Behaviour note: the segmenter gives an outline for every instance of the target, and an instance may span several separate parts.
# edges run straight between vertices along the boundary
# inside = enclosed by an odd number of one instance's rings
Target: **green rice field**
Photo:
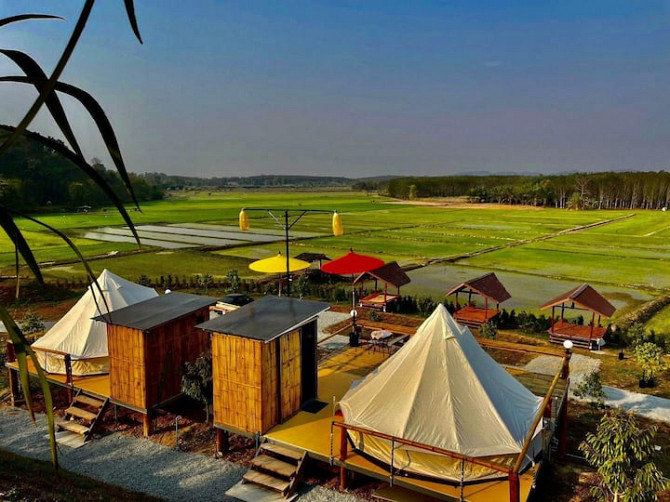
[[[307,209],[337,210],[341,213],[346,235],[336,238],[331,235],[331,214],[307,214],[291,228],[291,254],[322,252],[334,259],[351,249],[416,268],[409,273],[413,282],[402,289],[406,294],[429,295],[439,300],[452,285],[490,271],[498,273],[512,295],[509,307],[536,310],[543,301],[587,281],[611,300],[623,312],[652,297],[670,289],[670,214],[658,211],[579,211],[475,205],[432,205],[404,203],[367,194],[347,191],[237,192],[197,193],[142,205],[142,211],[130,213],[145,243],[141,249],[127,238],[129,234],[120,216],[111,210],[80,214],[48,214],[40,219],[68,234],[90,261],[95,272],[108,268],[134,281],[140,274],[184,276],[207,273],[219,278],[236,268],[243,277],[257,276],[247,268],[250,262],[284,250],[283,229],[266,212],[248,211],[251,228],[247,234],[236,229],[240,208],[291,208],[292,222],[296,211]],[[77,277],[83,273],[72,252],[56,237],[34,223],[24,221],[19,223],[40,262],[45,262],[44,273],[47,278]],[[13,275],[14,247],[7,238],[0,239],[0,268],[5,276]],[[670,312],[667,308],[658,318],[663,330],[670,328]]]

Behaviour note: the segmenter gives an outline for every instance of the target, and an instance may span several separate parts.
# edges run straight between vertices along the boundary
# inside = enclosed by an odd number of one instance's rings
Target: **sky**
[[[100,102],[114,126],[129,170],[204,177],[270,174],[363,177],[387,175],[442,175],[484,172],[548,173],[617,170],[668,170],[670,162],[670,0],[533,0],[529,1],[313,0],[134,0],[144,44],[137,42],[128,24],[122,0],[98,0],[79,45],[61,80],[85,89]],[[49,73],[67,42],[84,1],[0,0],[0,17],[29,12],[62,15],[66,21],[31,21],[0,27],[0,47],[26,51]],[[62,98],[88,160],[95,157],[112,167],[91,121],[76,102]],[[0,89],[0,123],[18,124],[36,95],[27,85],[3,83]],[[57,137],[57,130],[47,114],[41,113],[31,128]],[[21,74],[11,61],[0,56],[0,76]]]

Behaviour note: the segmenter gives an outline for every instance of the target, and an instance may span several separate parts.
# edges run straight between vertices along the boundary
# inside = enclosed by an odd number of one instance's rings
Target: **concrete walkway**
[[[76,449],[60,446],[59,451],[59,462],[63,469],[131,490],[148,494],[170,501],[212,500],[229,501],[237,500],[225,496],[225,491],[240,480],[247,468],[236,464],[208,456],[177,451],[145,439],[133,438],[117,433],[95,439]],[[27,412],[16,408],[0,408],[0,448],[25,457],[50,461],[49,445],[46,429],[46,419],[44,415],[37,415],[37,427],[33,424]],[[318,486],[312,488],[302,484],[299,491],[301,502],[360,502],[357,497]]]

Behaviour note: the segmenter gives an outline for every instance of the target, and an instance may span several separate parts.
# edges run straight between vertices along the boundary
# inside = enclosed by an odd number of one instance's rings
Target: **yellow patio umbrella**
[[[282,273],[299,271],[307,268],[311,265],[305,261],[293,258],[286,258],[280,253],[272,257],[259,260],[252,262],[249,266],[250,269],[257,272],[268,273]]]

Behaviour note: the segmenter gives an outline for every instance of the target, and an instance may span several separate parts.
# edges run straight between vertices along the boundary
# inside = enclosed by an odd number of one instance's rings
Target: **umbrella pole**
[[[289,252],[289,224],[288,219],[289,217],[288,210],[284,210],[285,222],[284,226],[285,230],[285,241],[286,263],[286,277],[287,281],[286,292],[286,296],[291,297],[290,278],[290,266],[289,259],[290,261]]]

